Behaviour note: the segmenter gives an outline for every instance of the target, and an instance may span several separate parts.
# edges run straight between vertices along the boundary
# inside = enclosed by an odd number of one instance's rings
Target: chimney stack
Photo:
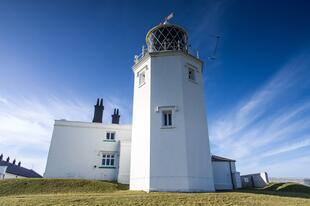
[[[112,124],[119,124],[120,117],[119,113],[119,109],[114,109],[114,112],[112,116],[111,114],[112,118]]]
[[[6,162],[9,162],[10,158],[8,157],[7,156]]]
[[[3,154],[1,154],[0,157],[0,161],[3,160]]]
[[[104,107],[103,104],[103,99],[100,100],[100,104],[99,102],[99,98],[98,97],[96,105],[94,106],[95,108],[93,120],[94,124],[95,122],[98,123],[102,123],[102,119]]]
[[[16,161],[15,158],[12,163],[15,165]]]
[[[18,164],[19,168],[21,166],[21,162],[19,160]]]

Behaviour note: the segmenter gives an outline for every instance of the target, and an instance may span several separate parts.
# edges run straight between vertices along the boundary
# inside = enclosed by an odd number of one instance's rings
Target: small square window
[[[188,68],[188,79],[195,81],[195,70],[191,68]]]
[[[106,140],[115,140],[115,132],[107,132],[106,135]]]
[[[172,111],[170,110],[166,111],[163,111],[162,114],[162,126],[167,127],[171,127],[172,125]]]
[[[143,86],[141,85],[145,84],[145,79],[146,75],[145,77],[145,71],[141,71],[140,73],[139,71],[139,86]]]

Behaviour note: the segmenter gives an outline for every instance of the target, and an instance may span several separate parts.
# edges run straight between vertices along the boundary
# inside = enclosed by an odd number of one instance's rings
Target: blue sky
[[[27,1],[1,0],[0,5],[0,153],[22,161],[24,165],[43,173],[52,132],[53,119],[92,121],[93,105],[98,97],[104,98],[105,110],[105,121],[110,122],[110,115],[114,106],[120,108],[122,123],[131,123],[131,117],[133,86],[133,75],[131,69],[134,55],[140,53],[147,31],[159,23],[171,12],[176,13],[172,22],[182,26],[189,32],[192,53],[199,51],[200,58],[205,62],[204,68],[205,92],[212,153],[237,159],[238,170],[243,174],[252,172],[267,171],[273,177],[309,177],[310,165],[310,52],[310,5],[308,1],[247,1],[243,0],[191,1],[149,1],[143,3],[138,1],[46,1]],[[209,61],[207,57],[212,54],[217,34],[222,35],[216,61]]]

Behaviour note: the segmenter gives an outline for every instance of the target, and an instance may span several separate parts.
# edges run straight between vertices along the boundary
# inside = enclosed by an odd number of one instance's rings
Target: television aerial
[[[215,60],[218,58],[216,56],[218,48],[219,42],[219,41],[221,37],[220,35],[216,35],[214,36],[216,39],[215,47],[211,56],[207,58],[210,60]]]

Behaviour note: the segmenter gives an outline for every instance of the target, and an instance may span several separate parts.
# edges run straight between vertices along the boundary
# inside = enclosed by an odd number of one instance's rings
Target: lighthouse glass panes
[[[176,26],[172,25],[167,25],[165,24],[159,27],[158,27],[150,32],[147,36],[147,40],[148,50],[149,52],[170,51],[172,50],[177,51],[177,50],[182,51],[187,53],[188,48],[187,47],[187,36],[186,32],[182,29]]]
[[[102,157],[102,166],[109,167],[114,167],[115,165],[115,154],[103,154]]]
[[[162,126],[165,127],[171,127],[172,125],[172,111],[170,110],[166,111],[163,111],[162,114]]]

